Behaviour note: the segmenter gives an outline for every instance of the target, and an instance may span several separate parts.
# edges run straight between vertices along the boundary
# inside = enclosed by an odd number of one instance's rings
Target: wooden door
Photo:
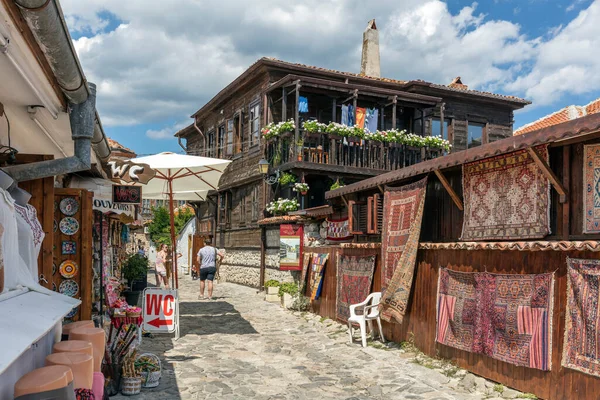
[[[199,235],[195,234],[193,237],[192,256],[192,264],[191,262],[192,267],[199,271],[199,267],[197,260],[197,255],[199,251],[203,246],[204,248],[204,241],[206,237],[207,236]]]
[[[73,281],[77,284],[79,291],[72,297],[79,298],[82,302],[77,312],[73,317],[74,321],[91,319],[93,288],[92,247],[93,209],[92,211],[93,193],[83,189],[58,189],[54,189],[54,222],[57,228],[54,233],[54,263],[56,267],[56,273],[52,275],[51,286],[59,290],[62,283],[66,281]],[[60,272],[61,263],[69,260],[75,262],[78,268],[74,276],[70,278],[63,277]],[[77,211],[72,215],[67,215],[61,211],[61,200],[72,198],[78,205]],[[78,225],[78,229],[71,234],[63,233],[61,226],[62,221],[68,222],[67,218],[74,218]],[[68,246],[73,250],[68,252]]]

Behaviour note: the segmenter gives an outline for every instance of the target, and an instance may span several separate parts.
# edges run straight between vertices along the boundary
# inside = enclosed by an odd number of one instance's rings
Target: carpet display
[[[474,353],[479,353],[515,365],[548,371],[551,367],[553,296],[554,273],[519,275],[457,272],[440,267],[437,302],[437,322],[436,341],[448,346]]]
[[[584,210],[583,233],[596,233],[600,232],[600,145],[595,145],[584,145],[584,152],[583,181],[583,200]]]
[[[325,265],[327,261],[329,254],[323,254],[313,253],[313,257],[311,263],[310,289],[311,295],[311,300],[316,300],[319,298],[322,288]]]
[[[342,241],[352,240],[353,236],[349,230],[349,218],[338,220],[327,220],[327,241],[335,241],[337,242]]]
[[[371,287],[375,265],[376,255],[366,256],[351,256],[338,253],[337,272],[336,313],[337,319],[346,322],[350,315],[349,307],[353,304],[357,304],[365,300],[371,291]]]
[[[398,188],[386,190],[384,201],[384,214],[386,218],[384,225],[382,239],[383,237],[382,255],[384,264],[382,279],[383,295],[381,301],[381,317],[388,322],[394,319],[401,324],[408,306],[408,302],[412,286],[422,220],[427,184],[427,177],[418,182]]]
[[[463,172],[464,220],[461,240],[466,241],[542,238],[549,234],[550,186],[548,180],[525,149],[515,152],[464,164]],[[548,161],[548,146],[540,146],[536,148],[544,160]]]
[[[310,265],[312,259],[313,253],[309,252],[305,252],[304,254],[303,252],[303,259],[301,276],[300,287],[301,288],[300,293],[305,293],[306,287],[306,281],[308,273],[308,269]]]
[[[582,259],[567,259],[567,299],[565,336],[562,359],[562,366],[595,376],[600,377],[600,310],[599,306],[600,290],[600,260]]]

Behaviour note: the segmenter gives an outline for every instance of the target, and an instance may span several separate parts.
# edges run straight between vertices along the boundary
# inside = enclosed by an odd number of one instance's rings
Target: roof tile
[[[588,115],[600,113],[600,97],[584,106],[579,106],[571,105],[563,108],[551,114],[545,116],[533,122],[526,124],[514,131],[514,135],[519,135],[562,123]]]

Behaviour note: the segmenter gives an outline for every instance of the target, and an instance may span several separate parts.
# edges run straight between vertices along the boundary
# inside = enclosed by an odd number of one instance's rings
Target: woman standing
[[[169,286],[167,276],[167,272],[165,264],[167,257],[167,245],[163,244],[160,248],[160,250],[157,255],[156,260],[155,270],[158,278],[158,283],[159,287],[161,279],[168,290]]]

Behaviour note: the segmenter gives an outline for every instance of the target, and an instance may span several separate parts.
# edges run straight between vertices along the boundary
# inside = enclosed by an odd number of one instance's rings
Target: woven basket
[[[126,315],[127,318],[139,318],[141,316],[141,312],[127,312]]]
[[[141,392],[142,382],[142,378],[138,377],[122,377],[122,384],[121,393],[128,396],[132,395],[136,395]]]
[[[152,358],[159,367],[159,371],[152,372],[148,372],[142,371],[141,374],[141,379],[142,387],[147,388],[153,388],[158,386],[160,381],[162,368],[160,360],[155,354],[149,353],[143,353],[138,356],[137,359],[144,357],[148,357]]]

